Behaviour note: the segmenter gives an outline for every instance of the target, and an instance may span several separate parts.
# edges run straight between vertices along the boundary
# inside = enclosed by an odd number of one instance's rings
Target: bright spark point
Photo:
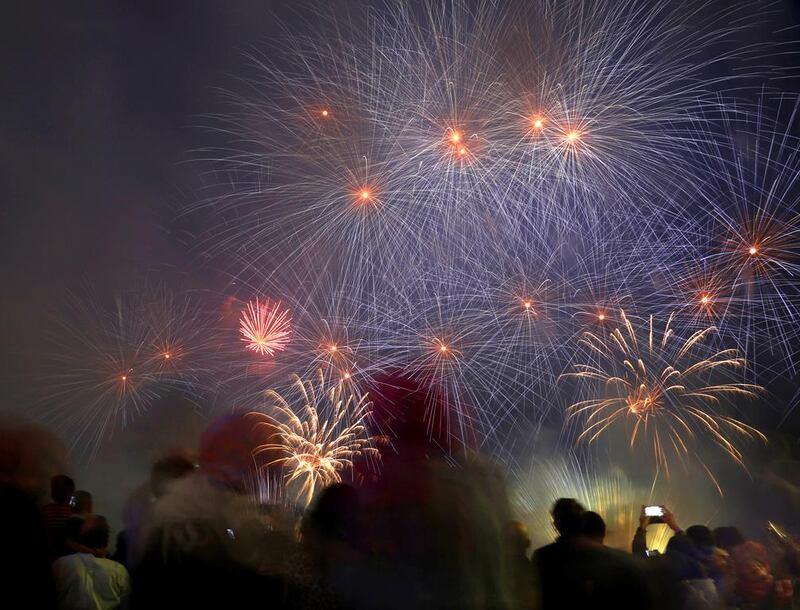
[[[349,372],[345,372],[343,376],[345,380],[349,379],[351,378],[351,374]]]
[[[167,353],[165,353],[164,356],[165,359],[169,359],[171,358],[171,354]]]
[[[321,113],[323,117],[327,117],[329,116],[329,112],[326,108],[326,110],[323,110]]]
[[[597,316],[600,321],[603,321],[605,318],[605,314],[601,313]]]
[[[530,309],[532,305],[531,301],[524,301],[523,306],[524,304],[525,309]]]
[[[336,352],[338,348],[337,347],[335,344],[333,345],[331,345],[329,349],[332,352]]]
[[[534,128],[538,130],[542,129],[544,124],[542,119],[537,117],[538,118],[534,118],[532,123]]]
[[[754,255],[757,254],[758,250],[755,246],[751,246],[749,249],[749,253],[750,255]]]
[[[700,300],[701,300],[701,303],[706,304],[710,301],[710,297],[707,295],[703,295]]]
[[[566,135],[566,139],[569,143],[573,143],[577,142],[580,138],[580,134],[579,132],[575,130],[570,130]]]
[[[461,134],[458,132],[453,132],[450,138],[451,142],[455,144],[459,143],[461,140]]]
[[[446,345],[441,345],[439,349],[440,352],[444,352],[443,353],[448,351],[448,349]]]
[[[122,381],[126,381],[127,380],[127,376],[126,375],[122,375],[121,378]]]
[[[464,149],[463,147],[459,149],[459,154],[462,156],[466,155],[467,152],[465,148]]]

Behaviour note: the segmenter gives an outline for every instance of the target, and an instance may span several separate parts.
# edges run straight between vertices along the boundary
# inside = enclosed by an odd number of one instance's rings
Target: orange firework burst
[[[784,273],[790,276],[795,275],[800,269],[800,215],[784,213],[779,207],[773,214],[766,209],[757,209],[750,218],[742,216],[737,222],[727,222],[727,230],[721,245],[722,260],[737,273],[738,281],[746,281],[751,277],[763,277]]]
[[[287,486],[297,485],[297,499],[307,506],[311,502],[316,489],[340,482],[342,470],[352,468],[355,457],[362,456],[380,459],[380,452],[373,446],[378,437],[369,436],[366,425],[371,413],[372,404],[365,395],[358,398],[347,392],[343,383],[339,382],[328,386],[323,371],[319,369],[316,382],[293,375],[293,386],[297,391],[300,404],[294,407],[277,391],[269,390],[266,394],[268,402],[267,413],[251,413],[264,425],[277,429],[279,438],[278,442],[269,442],[257,448],[256,454],[277,455],[264,466],[280,465],[284,469]]]
[[[289,310],[282,308],[280,301],[262,300],[257,299],[254,301],[250,301],[242,314],[240,322],[240,333],[248,349],[262,355],[274,355],[274,353],[285,349],[291,337],[291,314]]]
[[[596,364],[578,364],[575,371],[561,376],[597,383],[592,387],[598,394],[569,406],[570,417],[583,416],[584,428],[578,439],[592,442],[613,426],[623,423],[633,425],[629,428],[631,449],[643,437],[652,448],[657,465],[669,472],[668,454],[673,454],[682,460],[691,454],[691,443],[702,435],[707,436],[742,466],[742,455],[727,433],[732,433],[741,437],[766,439],[760,432],[744,423],[721,413],[720,406],[726,397],[755,398],[763,390],[760,386],[742,383],[712,381],[718,374],[743,367],[745,362],[734,349],[716,350],[707,346],[706,341],[717,329],[712,326],[696,331],[683,341],[674,334],[671,315],[659,337],[651,316],[645,337],[639,337],[625,311],[620,311],[621,325],[605,336],[586,331],[580,341],[588,354],[596,358]],[[707,472],[713,481],[713,476],[704,464]]]

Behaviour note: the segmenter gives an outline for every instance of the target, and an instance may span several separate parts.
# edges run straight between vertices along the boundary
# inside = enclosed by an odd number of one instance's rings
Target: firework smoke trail
[[[592,442],[613,426],[624,426],[630,431],[629,444],[632,450],[640,439],[652,448],[655,464],[669,472],[671,454],[681,461],[694,456],[691,446],[700,439],[710,440],[725,451],[733,460],[743,465],[741,453],[730,434],[750,439],[766,437],[750,426],[723,413],[722,405],[726,399],[754,399],[763,389],[756,385],[718,380],[720,375],[743,367],[745,363],[735,349],[715,350],[707,345],[716,328],[712,326],[692,332],[686,339],[676,335],[671,316],[660,332],[651,317],[643,332],[637,332],[625,312],[620,310],[619,323],[607,333],[585,332],[580,342],[588,363],[577,365],[574,371],[562,376],[582,381],[591,397],[569,406],[569,417],[582,419],[582,430],[578,438]],[[716,483],[712,472],[704,466],[709,477]]]
[[[316,379],[304,380],[295,375],[293,384],[297,395],[297,402],[292,404],[278,392],[271,390],[266,393],[267,402],[263,412],[250,413],[257,424],[276,428],[279,439],[256,448],[255,456],[278,453],[279,457],[269,457],[264,467],[279,465],[283,468],[287,487],[297,486],[297,501],[304,506],[308,506],[316,490],[342,480],[342,472],[353,467],[354,459],[361,457],[374,460],[380,459],[380,451],[373,445],[379,438],[370,436],[367,428],[371,412],[371,405],[366,396],[357,398],[347,393],[344,385],[336,381],[329,385],[321,369]]]
[[[207,391],[207,376],[210,372],[208,359],[210,334],[210,322],[196,294],[186,293],[179,295],[162,283],[147,281],[138,291],[122,293],[107,303],[91,290],[84,295],[70,294],[67,303],[69,310],[57,317],[58,329],[52,336],[43,384],[48,390],[43,399],[43,417],[53,424],[71,440],[73,450],[82,457],[93,457],[103,440],[122,428],[156,401],[175,390],[194,400]]]

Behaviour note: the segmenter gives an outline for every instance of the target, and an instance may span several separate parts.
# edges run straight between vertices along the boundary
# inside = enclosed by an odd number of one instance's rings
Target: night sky
[[[224,260],[205,261],[193,238],[199,229],[179,212],[198,198],[204,182],[201,169],[191,162],[193,149],[216,145],[206,115],[224,112],[227,106],[219,90],[231,87],[251,69],[244,55],[250,48],[261,48],[279,31],[278,17],[291,25],[301,11],[296,3],[247,0],[139,0],[132,2],[46,2],[23,0],[5,3],[0,28],[3,93],[0,97],[0,186],[2,194],[2,300],[0,307],[2,410],[30,413],[30,384],[36,373],[45,316],[56,314],[64,292],[89,281],[101,291],[125,286],[124,278],[149,270],[175,269],[192,285],[221,289],[227,280]],[[135,424],[129,436],[113,443],[105,455],[106,467],[87,476],[85,486],[99,485],[115,465],[128,467],[130,482],[140,478],[159,446],[194,439],[203,423],[187,406],[184,413]],[[776,2],[774,20],[760,28],[766,40],[779,28],[796,28],[800,20],[798,2]],[[793,58],[777,57],[773,63],[791,67]],[[143,444],[148,451],[132,457]],[[107,495],[107,503],[120,500]]]

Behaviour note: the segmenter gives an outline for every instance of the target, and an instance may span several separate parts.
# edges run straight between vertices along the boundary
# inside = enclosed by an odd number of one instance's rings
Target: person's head
[[[713,536],[716,546],[726,550],[730,552],[735,547],[745,542],[745,539],[741,532],[734,526],[722,526],[713,530]]]
[[[585,511],[582,516],[582,535],[589,540],[598,544],[603,544],[606,533],[606,525],[603,519],[598,513],[591,511]]]
[[[153,495],[157,498],[163,496],[170,482],[181,478],[192,473],[195,469],[195,464],[186,456],[178,453],[174,453],[163,457],[154,463],[151,471],[150,484]]]
[[[323,490],[315,504],[308,514],[307,521],[304,525],[307,533],[320,536],[328,540],[335,540],[347,542],[352,542],[357,532],[360,504],[358,494],[354,488],[339,482]]]
[[[524,554],[531,543],[529,532],[527,527],[524,523],[515,520],[507,523],[505,529],[505,538],[510,547],[516,551]]]
[[[554,504],[551,513],[554,525],[559,534],[564,537],[580,536],[582,527],[582,515],[585,509],[575,499],[569,498],[560,498]]]
[[[697,548],[705,552],[710,552],[713,547],[715,546],[714,537],[711,531],[708,527],[701,525],[692,525],[686,529],[686,535],[693,543]]]
[[[751,541],[747,541],[734,547],[731,554],[735,568],[736,578],[736,590],[738,595],[746,601],[760,603],[765,599],[772,587],[774,579],[771,570],[767,550],[762,544]]]
[[[75,490],[75,483],[71,478],[63,474],[59,474],[51,478],[50,485],[51,493],[51,497],[54,503],[59,504],[68,504]]]
[[[93,511],[93,503],[92,496],[88,491],[82,490],[76,490],[73,495],[75,499],[75,501],[73,508],[73,513],[79,515],[90,515]]]
[[[690,580],[706,578],[708,574],[698,550],[692,541],[686,536],[676,536],[671,537],[667,545],[665,555],[677,577],[681,580]]]
[[[81,544],[94,549],[104,549],[108,547],[110,534],[110,529],[107,521],[105,517],[97,515],[87,517],[81,529],[81,533],[80,540]]]

